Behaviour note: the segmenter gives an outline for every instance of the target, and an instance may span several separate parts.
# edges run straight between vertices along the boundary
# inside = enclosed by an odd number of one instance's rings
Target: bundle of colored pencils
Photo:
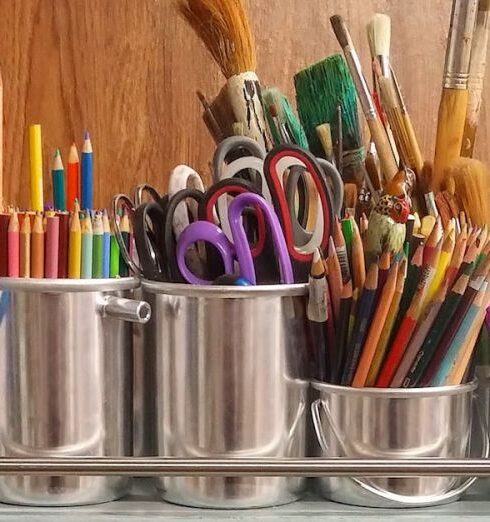
[[[0,277],[43,278],[55,279],[60,278],[84,279],[95,278],[114,278],[128,275],[128,269],[121,255],[119,246],[115,236],[111,231],[111,225],[107,212],[88,210],[81,212],[76,199],[73,212],[49,210],[45,212],[21,211],[12,209],[0,214]],[[129,246],[132,242],[129,233],[129,220],[126,214],[119,218],[123,237],[127,236]]]
[[[440,219],[424,230],[418,225],[408,232],[404,251],[394,255],[387,250],[366,268],[362,236],[356,221],[349,216],[338,223],[322,268],[318,263],[318,256],[313,264],[310,286],[325,285],[324,315],[315,319],[309,314],[310,319],[323,325],[323,335],[317,337],[317,375],[326,382],[355,387],[418,387],[460,384],[472,378],[475,346],[490,302],[490,244],[487,227],[471,226],[462,215],[463,224],[453,219],[443,228]]]
[[[44,205],[42,140],[40,125],[30,125],[29,133],[31,208],[23,212],[11,206],[0,214],[0,277],[43,278],[55,279],[62,278],[83,279],[124,277],[129,275],[128,268],[123,258],[106,210],[93,210],[93,156],[90,135],[86,132],[82,151],[81,166],[75,143],[70,148],[66,178],[59,148],[55,152],[52,171],[53,204]],[[128,215],[115,216],[126,245],[130,249],[133,243],[130,232],[130,225]],[[81,200],[83,212],[79,210]]]

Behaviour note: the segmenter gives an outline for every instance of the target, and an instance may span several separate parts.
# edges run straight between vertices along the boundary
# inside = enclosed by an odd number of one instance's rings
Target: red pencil
[[[46,235],[45,258],[45,278],[58,278],[59,247],[59,224],[60,220],[58,216],[53,215],[47,217]]]
[[[73,211],[74,207],[74,203],[76,199],[80,200],[80,170],[79,157],[76,145],[73,143],[70,149],[69,154],[67,168],[67,207],[69,211]]]

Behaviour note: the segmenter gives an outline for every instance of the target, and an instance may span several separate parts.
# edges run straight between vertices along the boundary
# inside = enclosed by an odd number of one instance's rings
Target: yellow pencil
[[[455,231],[453,229],[444,241],[435,274],[433,278],[426,297],[426,304],[432,301],[439,288],[442,283],[450,264],[455,246]]]
[[[75,209],[72,215],[70,227],[69,242],[69,250],[68,273],[68,278],[79,279],[81,276],[81,228],[78,205],[75,205]]]
[[[43,212],[43,165],[42,150],[41,127],[39,124],[29,125],[29,141],[30,163],[30,179],[31,201],[31,210],[36,211]]]

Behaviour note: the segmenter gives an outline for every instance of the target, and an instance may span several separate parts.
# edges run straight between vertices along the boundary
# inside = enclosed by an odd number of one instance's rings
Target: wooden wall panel
[[[188,163],[206,174],[214,146],[200,118],[200,109],[194,90],[201,89],[211,96],[218,92],[222,81],[219,71],[200,43],[177,14],[172,0],[3,0],[0,5],[0,65],[3,74],[5,95],[5,191],[9,200],[24,204],[28,202],[27,184],[28,166],[26,130],[29,123],[38,122],[43,124],[46,173],[55,147],[61,146],[65,159],[71,140],[80,141],[86,126],[92,133],[96,156],[96,198],[99,205],[106,205],[114,192],[131,190],[137,182],[146,180],[163,189],[169,169],[179,163]],[[393,18],[393,58],[425,153],[430,154],[433,144],[451,0],[246,0],[256,34],[260,77],[264,84],[276,85],[292,96],[293,72],[339,49],[329,25],[329,16],[336,12],[344,14],[367,67],[368,51],[365,35],[365,23],[375,11],[384,11]],[[490,159],[486,146],[488,138],[489,97],[486,93],[483,119],[478,140],[478,154],[486,160]]]

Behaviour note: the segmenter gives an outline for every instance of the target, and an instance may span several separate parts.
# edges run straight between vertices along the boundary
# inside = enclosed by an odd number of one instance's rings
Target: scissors
[[[268,183],[272,197],[274,207],[282,227],[290,256],[292,260],[296,281],[302,282],[307,280],[314,251],[319,247],[322,251],[326,249],[331,232],[335,213],[334,199],[324,170],[321,165],[313,155],[297,146],[289,145],[278,145],[267,154],[264,164],[264,174]],[[287,183],[286,176],[291,176],[291,169],[296,166],[304,168],[313,181],[308,198],[317,200],[319,207],[315,217],[315,226],[310,236],[306,236],[307,242],[295,240],[294,226],[301,226],[295,211],[295,206],[287,197]],[[297,170],[293,169],[292,176]]]
[[[130,220],[133,224],[136,209],[142,204],[146,196],[149,201],[160,201],[162,198],[156,189],[150,185],[145,183],[137,186],[135,190],[133,199],[124,194],[118,194],[113,197],[112,204],[112,213],[114,217],[114,233],[120,249],[121,255],[132,273],[140,277],[143,275],[143,271],[138,260],[127,248],[125,242],[121,233],[119,221],[116,217],[120,209],[126,209]]]
[[[258,207],[266,220],[270,233],[279,267],[281,282],[290,284],[294,282],[293,270],[286,243],[279,221],[271,205],[259,194],[251,192],[244,192],[235,197],[229,207],[229,221],[233,242],[229,240],[224,231],[217,225],[208,221],[198,221],[189,225],[181,235],[177,243],[177,264],[185,280],[192,284],[209,285],[212,281],[197,276],[187,265],[185,255],[189,248],[199,241],[203,241],[213,246],[221,256],[225,274],[235,274],[235,260],[238,265],[240,276],[255,285],[257,280],[252,251],[244,226],[243,214],[247,208],[251,206]]]
[[[184,189],[157,201],[149,202],[139,206],[135,212],[133,225],[136,247],[141,266],[142,275],[147,279],[159,281],[184,282],[181,273],[176,264],[176,241],[178,237],[176,232],[175,219],[177,210],[181,204],[186,205],[189,200],[194,201],[197,207],[205,193],[195,189]],[[186,252],[187,262],[197,274],[201,272],[202,261],[198,250],[194,247]]]

